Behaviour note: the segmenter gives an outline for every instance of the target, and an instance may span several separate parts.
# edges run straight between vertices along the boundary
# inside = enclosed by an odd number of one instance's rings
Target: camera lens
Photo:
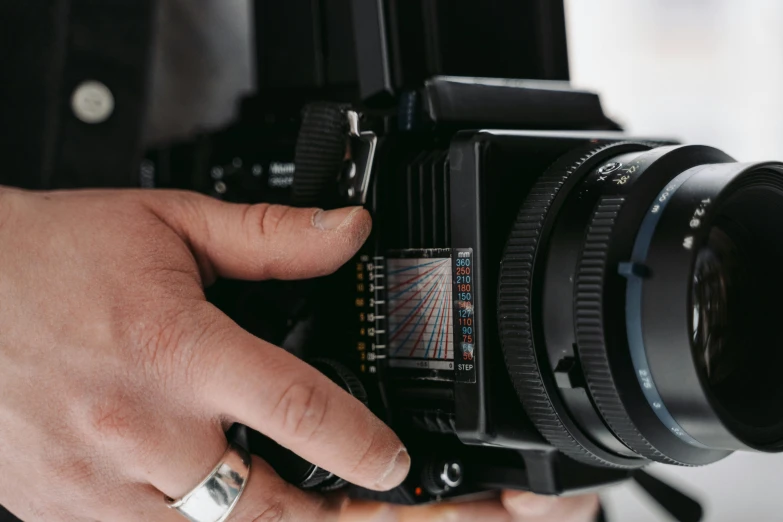
[[[709,234],[706,244],[698,253],[694,270],[692,302],[693,306],[693,347],[695,360],[719,411],[733,430],[750,444],[758,446],[773,444],[783,436],[783,407],[783,384],[779,371],[783,358],[780,354],[783,338],[779,313],[782,288],[776,273],[783,264],[780,229],[783,224],[783,192],[764,184],[741,189],[724,203]]]
[[[745,318],[742,311],[740,293],[747,276],[747,263],[742,263],[740,259],[741,254],[735,244],[722,228],[716,227],[711,232],[708,244],[699,251],[694,272],[692,292],[693,314],[693,342],[694,356],[703,371],[710,386],[716,387],[725,382],[735,371],[742,352],[741,338],[736,338],[744,329]]]
[[[506,249],[499,281],[500,334],[507,366],[527,413],[548,441],[576,460],[604,466],[633,468],[653,461],[690,466],[712,463],[737,450],[783,451],[783,322],[783,278],[779,277],[783,256],[783,164],[740,164],[720,151],[707,147],[665,147],[597,144],[592,151],[578,151],[575,158],[565,158],[542,176],[520,211]]]

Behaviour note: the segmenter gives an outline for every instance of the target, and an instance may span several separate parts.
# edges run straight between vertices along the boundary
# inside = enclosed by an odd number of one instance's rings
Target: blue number
[[[470,284],[472,279],[471,276],[464,276],[464,282],[468,284]]]
[[[462,333],[465,334],[469,335],[473,333],[473,331],[472,327],[462,327]]]
[[[469,259],[457,259],[456,264],[457,267],[469,267],[471,264],[471,260]]]
[[[459,299],[463,301],[471,301],[472,299],[472,294],[470,293],[460,293],[459,295]]]

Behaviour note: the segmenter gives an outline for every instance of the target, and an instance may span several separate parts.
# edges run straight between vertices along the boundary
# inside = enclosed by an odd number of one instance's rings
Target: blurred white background
[[[634,134],[671,136],[684,141],[716,146],[742,161],[783,159],[783,0],[566,0],[571,74],[574,85],[600,92],[606,111]],[[681,486],[704,502],[707,522],[783,521],[783,456],[737,454],[717,464],[700,469],[684,469],[662,466],[652,468],[653,473]],[[639,489],[629,484],[613,489],[605,495],[610,520],[641,522],[669,520],[661,509],[653,506]]]
[[[608,112],[634,133],[673,135],[682,139],[717,146],[741,160],[783,158],[783,2],[776,0],[566,0],[571,74],[574,85],[599,91]]]

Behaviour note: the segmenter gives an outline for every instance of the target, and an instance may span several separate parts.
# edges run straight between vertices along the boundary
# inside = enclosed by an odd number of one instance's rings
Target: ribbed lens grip
[[[586,381],[592,397],[602,416],[613,432],[626,446],[648,459],[669,464],[688,465],[669,458],[654,448],[637,429],[626,411],[610,369],[604,326],[603,295],[607,272],[607,261],[609,244],[618,214],[624,202],[622,197],[604,197],[597,205],[588,229],[577,271],[575,309],[576,337],[579,355]]]
[[[610,461],[595,453],[576,440],[563,423],[551,400],[542,376],[534,343],[531,303],[536,259],[540,245],[546,238],[542,237],[553,202],[570,177],[582,168],[589,169],[593,163],[604,158],[630,151],[627,146],[644,148],[643,144],[622,142],[600,145],[588,150],[565,168],[556,164],[534,184],[523,204],[513,226],[501,263],[498,292],[498,311],[500,338],[507,368],[527,415],[545,438],[562,453],[576,460],[592,465],[619,468],[637,467],[641,464],[622,460]]]

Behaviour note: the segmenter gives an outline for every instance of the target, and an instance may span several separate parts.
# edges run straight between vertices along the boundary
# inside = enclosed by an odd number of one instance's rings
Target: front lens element
[[[711,232],[707,245],[699,251],[694,272],[692,292],[693,322],[693,346],[695,358],[706,376],[711,386],[718,386],[734,373],[739,355],[737,347],[740,340],[735,338],[742,329],[740,325],[739,293],[747,276],[744,269],[746,265],[741,262],[738,247],[721,228],[715,227]]]
[[[692,293],[694,358],[710,391],[733,431],[752,444],[763,446],[774,442],[783,435],[783,379],[780,372],[783,367],[783,283],[779,273],[783,267],[783,192],[772,186],[762,184],[741,189],[729,198],[721,208],[705,245],[699,253],[695,263]]]

